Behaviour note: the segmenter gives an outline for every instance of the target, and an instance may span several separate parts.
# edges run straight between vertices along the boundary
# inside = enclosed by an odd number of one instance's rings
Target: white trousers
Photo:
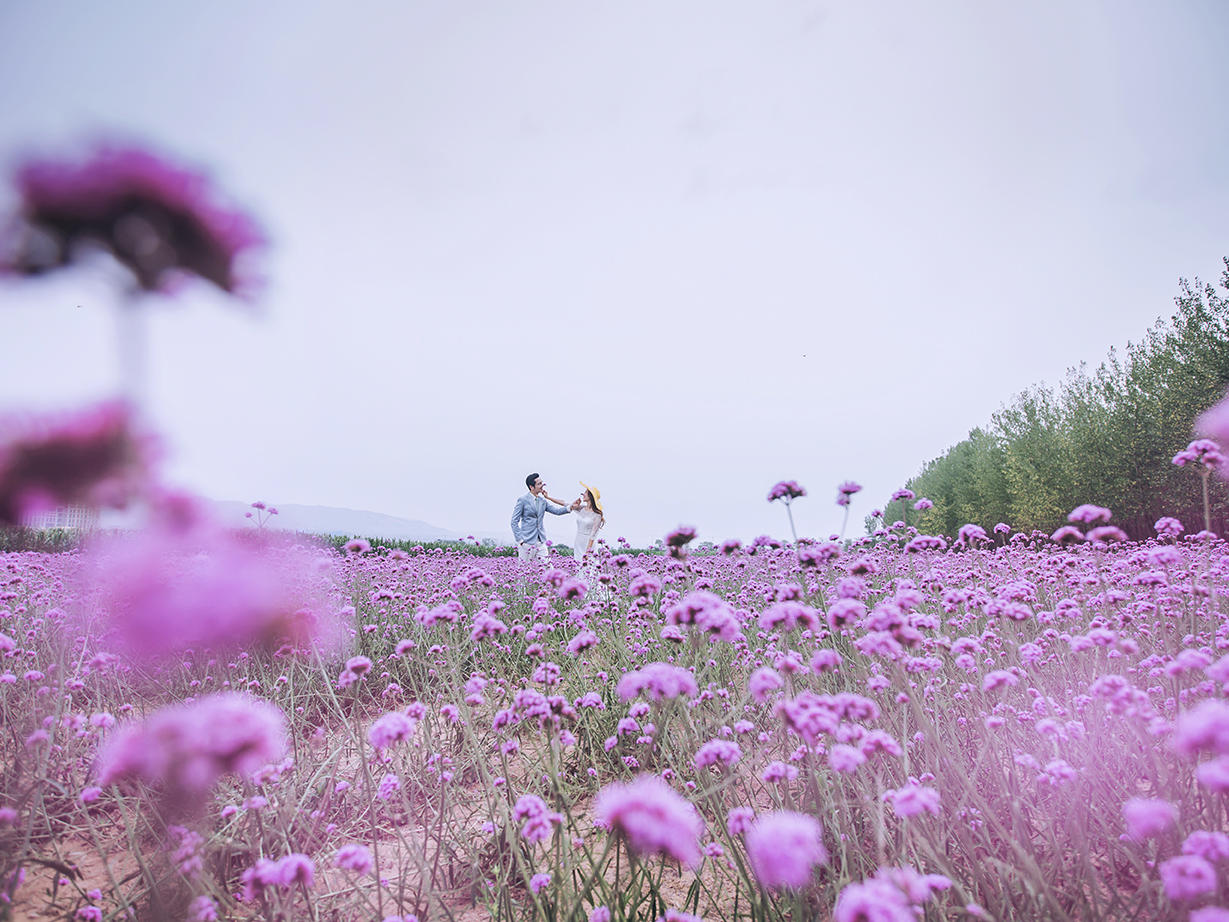
[[[518,556],[521,561],[541,558],[546,559],[549,555],[549,549],[545,543],[521,543],[518,547]]]

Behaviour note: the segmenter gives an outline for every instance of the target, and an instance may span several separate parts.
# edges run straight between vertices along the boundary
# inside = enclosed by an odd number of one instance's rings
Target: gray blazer
[[[570,510],[564,507],[555,505],[542,497],[536,497],[531,493],[527,493],[518,499],[512,515],[511,526],[517,544],[527,543],[538,544],[545,542],[544,514],[548,512],[557,515],[567,514]]]

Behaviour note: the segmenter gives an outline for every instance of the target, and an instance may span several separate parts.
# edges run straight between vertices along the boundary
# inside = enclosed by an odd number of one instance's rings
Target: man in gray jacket
[[[529,492],[518,499],[512,515],[511,526],[518,548],[518,555],[521,560],[535,559],[540,556],[546,557],[547,549],[545,544],[544,515],[548,512],[559,516],[572,511],[546,493],[546,484],[536,472],[525,477]]]

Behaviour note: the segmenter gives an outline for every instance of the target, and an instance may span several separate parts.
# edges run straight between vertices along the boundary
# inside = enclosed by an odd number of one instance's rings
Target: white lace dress
[[[596,552],[596,548],[589,550],[590,541],[595,541],[603,516],[592,510],[583,507],[574,511],[577,522],[577,534],[573,547],[575,558],[578,564],[577,576],[589,587],[587,599],[603,603],[608,602],[612,595],[611,590],[600,581],[600,558]]]
[[[576,562],[580,563],[589,549],[590,542],[595,540],[602,516],[592,509],[582,507],[572,512],[577,524],[577,532],[573,547]]]

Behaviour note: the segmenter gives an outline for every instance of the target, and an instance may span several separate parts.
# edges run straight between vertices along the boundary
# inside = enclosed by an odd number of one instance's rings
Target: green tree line
[[[953,535],[966,523],[978,524],[988,532],[1000,521],[1019,531],[1055,531],[1075,506],[1089,502],[1112,509],[1116,524],[1135,539],[1152,535],[1154,522],[1162,516],[1177,516],[1191,533],[1204,527],[1201,485],[1197,470],[1175,466],[1171,459],[1193,439],[1196,417],[1225,396],[1229,379],[1229,260],[1225,257],[1220,286],[1180,280],[1174,315],[1158,321],[1138,343],[1129,343],[1123,352],[1111,349],[1106,359],[1092,371],[1085,363],[1070,369],[1058,388],[1038,384],[1018,394],[968,437],[925,465],[906,487],[935,505],[915,512],[912,500],[895,500],[884,509],[886,523],[904,519],[924,533]],[[1212,529],[1223,535],[1229,522],[1229,485],[1212,477]]]

